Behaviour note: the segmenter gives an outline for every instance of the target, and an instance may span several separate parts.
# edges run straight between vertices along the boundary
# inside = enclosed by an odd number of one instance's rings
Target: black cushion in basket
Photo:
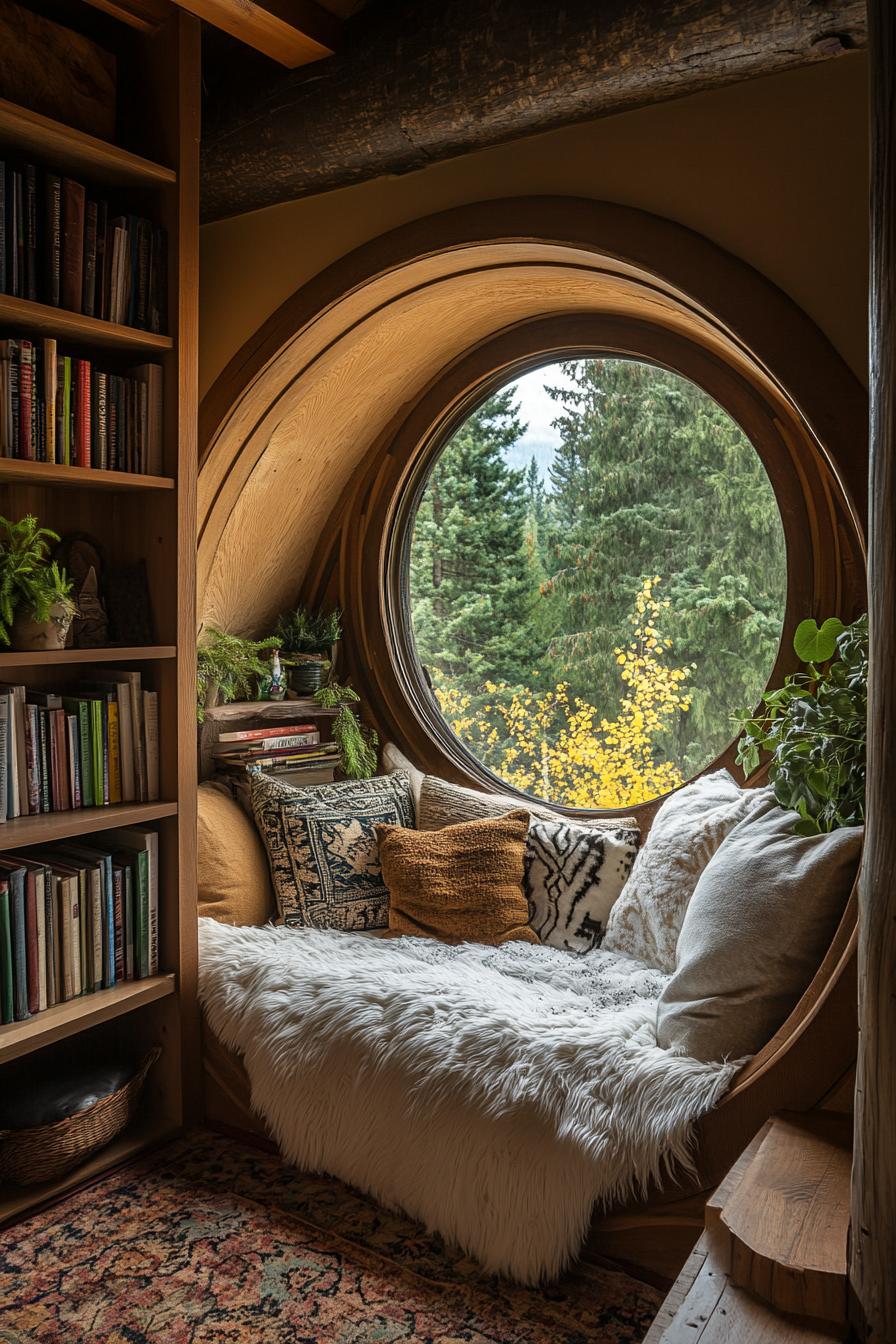
[[[135,1075],[134,1063],[119,1062],[88,1065],[65,1071],[56,1070],[49,1076],[19,1076],[0,1101],[0,1129],[32,1129],[57,1122],[89,1108],[97,1102],[122,1088]]]

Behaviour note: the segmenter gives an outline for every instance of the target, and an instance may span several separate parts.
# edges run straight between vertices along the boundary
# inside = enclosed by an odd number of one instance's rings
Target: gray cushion
[[[793,834],[797,813],[781,809],[770,797],[730,831],[702,873],[687,909],[678,943],[676,970],[658,1002],[657,1037],[660,1045],[705,1061],[753,1055],[771,1039],[805,991],[828,949],[857,874],[864,828],[844,828],[829,834],[807,837]]]
[[[470,820],[479,820],[499,817],[523,807],[534,817],[556,821],[569,821],[580,827],[597,830],[639,830],[634,817],[568,817],[557,809],[531,799],[497,793],[485,793],[474,789],[456,785],[428,774],[423,780],[417,807],[417,825],[419,830],[432,831]]]

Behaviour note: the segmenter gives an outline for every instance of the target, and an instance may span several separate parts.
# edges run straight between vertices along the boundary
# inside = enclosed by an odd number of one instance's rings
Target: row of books
[[[234,730],[221,732],[212,754],[218,771],[243,779],[252,771],[262,771],[266,774],[301,776],[306,783],[331,782],[338,759],[338,746],[332,742],[321,742],[319,730],[312,724],[296,723]]]
[[[156,801],[159,793],[158,693],[143,689],[140,672],[104,668],[104,678],[77,684],[62,694],[31,690],[22,685],[0,684],[0,821],[26,815],[132,802]]]
[[[162,474],[162,366],[148,362],[132,369],[124,376],[97,369],[90,360],[58,353],[56,339],[0,339],[0,457],[158,475]]]
[[[4,1024],[25,1019],[53,1005],[127,981],[158,974],[158,835],[148,827],[128,827],[106,831],[86,844],[65,841],[45,848],[0,854],[0,1018]]]
[[[113,216],[108,202],[89,193],[83,184],[32,164],[19,165],[0,160],[0,292],[156,333],[167,330],[167,243],[165,231],[148,220],[132,214]]]

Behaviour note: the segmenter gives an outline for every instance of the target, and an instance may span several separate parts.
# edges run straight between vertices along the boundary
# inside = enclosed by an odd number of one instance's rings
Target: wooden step
[[[719,1212],[720,1227],[725,1230],[730,1251],[729,1273],[732,1283],[750,1291],[774,1309],[808,1322],[823,1322],[839,1327],[847,1322],[847,1242],[849,1218],[851,1150],[851,1123],[848,1117],[818,1112],[806,1115],[780,1115],[770,1123],[734,1192]]]
[[[796,1298],[805,1305],[808,1285],[822,1286],[822,1305],[828,1301],[831,1266],[845,1268],[845,1229],[842,1184],[844,1165],[848,1198],[850,1118],[824,1111],[804,1115],[783,1115],[767,1122],[705,1206],[705,1230],[668,1295],[643,1344],[826,1344],[847,1338],[846,1321],[807,1315],[793,1305]],[[761,1292],[769,1285],[760,1273],[751,1285],[736,1281],[732,1272],[736,1237],[741,1248],[750,1245],[746,1266],[763,1264],[771,1247],[786,1259],[770,1277],[775,1294],[786,1299],[784,1307],[772,1304]],[[814,1295],[809,1300],[811,1311],[819,1311]]]

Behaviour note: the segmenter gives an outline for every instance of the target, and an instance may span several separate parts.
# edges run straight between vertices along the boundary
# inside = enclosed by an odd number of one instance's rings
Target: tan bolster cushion
[[[218,785],[206,783],[199,787],[197,796],[198,806],[197,840],[198,850],[198,913],[228,924],[242,926],[261,926],[273,917],[275,910],[267,857],[255,826],[229,794]]]

